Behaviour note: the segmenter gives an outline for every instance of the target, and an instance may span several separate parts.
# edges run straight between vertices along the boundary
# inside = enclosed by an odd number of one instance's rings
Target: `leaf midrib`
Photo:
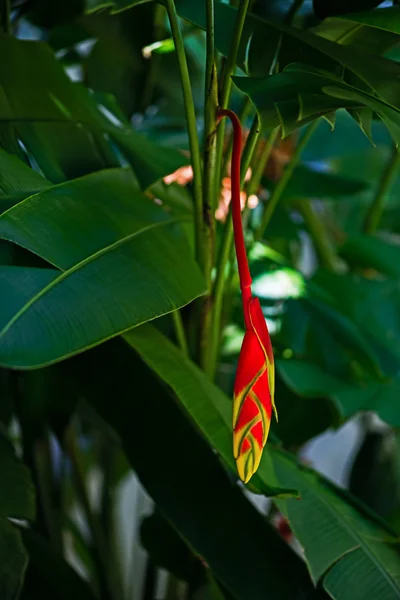
[[[400,588],[389,574],[383,567],[373,551],[370,548],[365,538],[357,534],[357,530],[351,527],[346,517],[341,513],[334,509],[330,503],[326,501],[323,494],[319,494],[318,489],[316,491],[315,486],[311,486],[306,479],[309,491],[324,505],[333,516],[336,522],[343,526],[349,535],[358,543],[358,547],[363,550],[370,559],[378,568],[378,569],[384,576],[394,590],[398,593]],[[323,578],[332,566],[330,565],[321,575],[321,579]],[[351,550],[354,551],[356,547]]]
[[[60,283],[71,275],[87,265],[93,262],[100,257],[112,251],[144,233],[150,230],[161,226],[165,226],[177,223],[182,219],[178,217],[165,221],[152,224],[124,237],[109,245],[102,248],[84,259],[62,273],[49,284],[42,289],[21,308],[9,321],[0,332],[0,339],[4,336],[15,323],[38,301]],[[59,266],[54,263],[49,263],[52,264]]]

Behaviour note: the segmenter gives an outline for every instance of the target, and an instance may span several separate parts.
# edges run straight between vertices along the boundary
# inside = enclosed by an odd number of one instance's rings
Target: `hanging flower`
[[[243,306],[245,333],[240,353],[234,388],[233,411],[233,451],[237,466],[239,476],[246,484],[258,468],[267,439],[273,410],[277,420],[277,413],[274,401],[274,361],[272,347],[266,322],[258,298],[253,297],[251,291],[251,277],[245,247],[241,217],[240,174],[241,148],[242,133],[239,119],[232,111],[225,109],[219,111],[218,118],[228,117],[232,121],[234,132],[231,175],[232,181],[232,215],[235,244]]]

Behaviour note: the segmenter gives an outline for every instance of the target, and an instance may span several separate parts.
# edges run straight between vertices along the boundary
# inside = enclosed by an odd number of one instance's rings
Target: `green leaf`
[[[141,544],[149,554],[152,561],[155,565],[168,571],[180,580],[185,581],[197,586],[206,579],[204,566],[199,562],[182,539],[179,536],[175,530],[162,515],[157,509],[153,514],[147,517],[142,521],[140,529],[140,538]]]
[[[351,417],[361,411],[374,411],[382,420],[395,427],[400,427],[400,408],[397,401],[400,391],[400,382],[396,379],[371,380],[357,385],[353,382],[337,378],[324,371],[320,366],[305,361],[291,360],[277,360],[277,367],[280,375],[290,389],[302,397],[309,398],[330,398],[336,410],[346,419]]]
[[[373,11],[352,13],[344,15],[342,18],[350,21],[356,23],[364,24],[371,28],[376,28],[395,33],[400,35],[400,7],[396,6],[391,7],[386,7],[379,10]]]
[[[94,597],[87,582],[80,577],[76,572],[52,546],[40,535],[28,529],[21,532],[25,546],[29,554],[31,564],[30,569],[35,569],[35,574],[44,583],[47,593],[58,600],[69,600],[73,598],[76,600],[93,600]],[[35,588],[30,590],[31,596],[36,593]]]
[[[307,56],[312,60],[303,61],[318,66],[331,67],[332,63],[347,68],[383,98],[388,101],[398,102],[400,86],[398,79],[400,72],[400,66],[391,61],[372,54],[365,61],[365,53],[354,47],[346,47],[317,35],[309,31],[302,31],[279,22],[275,22],[248,15],[245,23],[238,55],[238,66],[244,66],[247,56],[251,51],[251,45],[261,38],[276,47],[278,39],[282,34],[282,43],[286,52],[280,55],[282,67],[303,59],[305,47]],[[216,32],[216,46],[225,56],[229,47],[228,43],[232,38],[236,20],[237,9],[222,3],[217,3],[215,12]],[[194,2],[190,0],[175,0],[180,15],[204,29],[206,25],[205,0]],[[265,65],[264,76],[268,74],[269,65]],[[333,65],[332,71],[336,70]]]
[[[29,196],[52,185],[42,176],[37,172],[30,168],[21,160],[14,155],[8,153],[0,148],[0,213],[7,209],[19,201]]]
[[[0,278],[5,291],[0,300],[0,361],[2,365],[27,368],[49,364],[86,349],[146,321],[181,307],[203,293],[204,281],[177,222],[135,190],[130,173],[121,169],[96,173],[78,180],[50,188],[22,202],[0,217],[1,235],[25,247],[63,270],[1,267]]]
[[[265,598],[265,590],[282,600],[293,600],[296,594],[313,592],[303,562],[287,546],[243,494],[239,486],[230,481],[217,456],[192,424],[174,398],[169,397],[167,386],[159,382],[144,363],[135,358],[136,354],[123,341],[115,340],[64,364],[66,376],[75,380],[84,397],[88,399],[106,422],[113,426],[119,435],[128,459],[146,489],[164,516],[174,527],[182,538],[201,559],[205,561],[217,579],[227,586],[238,600],[261,600]],[[291,578],[283,576],[290,570]],[[168,362],[168,355],[163,358]]]
[[[284,137],[303,125],[324,115],[328,115],[340,108],[355,109],[366,108],[371,109],[379,115],[389,130],[398,145],[400,138],[400,110],[364,90],[349,85],[342,79],[331,73],[310,67],[306,65],[293,63],[283,72],[263,79],[255,78],[234,77],[235,84],[250,97],[257,109],[265,129],[271,129],[279,125],[282,126]],[[287,110],[290,105],[290,111]]]
[[[18,531],[8,520],[9,517],[32,520],[35,516],[35,506],[34,491],[28,470],[17,458],[11,445],[5,437],[0,434],[0,597],[5,600],[14,600],[17,596],[21,586],[27,563],[27,556]]]
[[[204,373],[201,369],[191,361],[175,346],[154,327],[149,324],[126,333],[124,338],[140,355],[147,365],[155,371],[159,377],[171,387],[178,398],[211,445],[215,448],[226,463],[236,475],[236,467],[232,449],[232,403],[227,397]],[[267,448],[263,454],[263,458],[257,473],[251,480],[251,486],[268,496],[295,494],[294,490],[284,490],[275,487],[276,480],[271,465]]]
[[[305,556],[314,582],[322,581],[324,587],[335,600],[350,600],[358,597],[367,600],[393,600],[400,597],[400,565],[399,554],[394,544],[395,540],[385,528],[367,512],[359,510],[344,493],[337,491],[334,486],[312,471],[299,465],[289,457],[278,451],[274,451],[274,464],[282,484],[291,485],[300,488],[301,500],[277,502],[287,516],[294,533],[304,549]]]
[[[377,271],[396,278],[400,276],[400,247],[396,245],[373,236],[360,234],[358,235],[349,237],[340,249],[340,254],[351,263],[360,266],[376,269]]]
[[[108,96],[107,106],[99,107],[94,98],[84,86],[71,82],[49,47],[41,42],[22,41],[6,35],[0,35],[0,56],[10,56],[11,63],[3,61],[0,65],[0,144],[6,151],[16,154],[20,153],[18,140],[22,141],[28,152],[32,155],[47,178],[54,182],[59,182],[107,167],[119,166],[121,153],[133,168],[142,190],[189,162],[180,151],[155,144],[133,130],[127,121],[115,116],[115,101]]]

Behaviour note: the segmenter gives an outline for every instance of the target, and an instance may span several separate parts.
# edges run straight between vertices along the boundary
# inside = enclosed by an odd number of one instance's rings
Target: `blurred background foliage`
[[[389,600],[400,598],[400,377],[400,162],[397,147],[400,137],[400,6],[375,0],[252,0],[239,48],[230,105],[241,116],[246,141],[258,135],[243,194],[249,203],[244,215],[254,285],[271,332],[276,359],[279,423],[274,422],[260,469],[246,487],[238,483],[231,448],[231,398],[239,350],[244,333],[235,261],[222,264],[223,302],[214,330],[218,366],[206,374],[195,351],[201,301],[207,286],[194,257],[194,190],[180,73],[165,3],[133,0],[0,0],[0,595],[1,599],[152,600],[288,599]],[[205,1],[175,0],[188,63],[199,140],[204,134],[206,64]],[[228,232],[230,130],[227,126],[222,156],[224,171],[215,197],[207,199],[216,217],[213,276],[221,273],[218,263]],[[215,0],[215,40],[220,78],[235,34],[238,2]]]

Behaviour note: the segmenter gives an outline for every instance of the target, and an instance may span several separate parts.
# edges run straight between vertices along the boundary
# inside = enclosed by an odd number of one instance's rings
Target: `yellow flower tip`
[[[261,460],[262,454],[262,450],[255,445],[252,448],[245,452],[243,452],[239,455],[235,455],[237,470],[239,477],[245,484],[249,482],[251,478],[257,470],[259,466]]]

